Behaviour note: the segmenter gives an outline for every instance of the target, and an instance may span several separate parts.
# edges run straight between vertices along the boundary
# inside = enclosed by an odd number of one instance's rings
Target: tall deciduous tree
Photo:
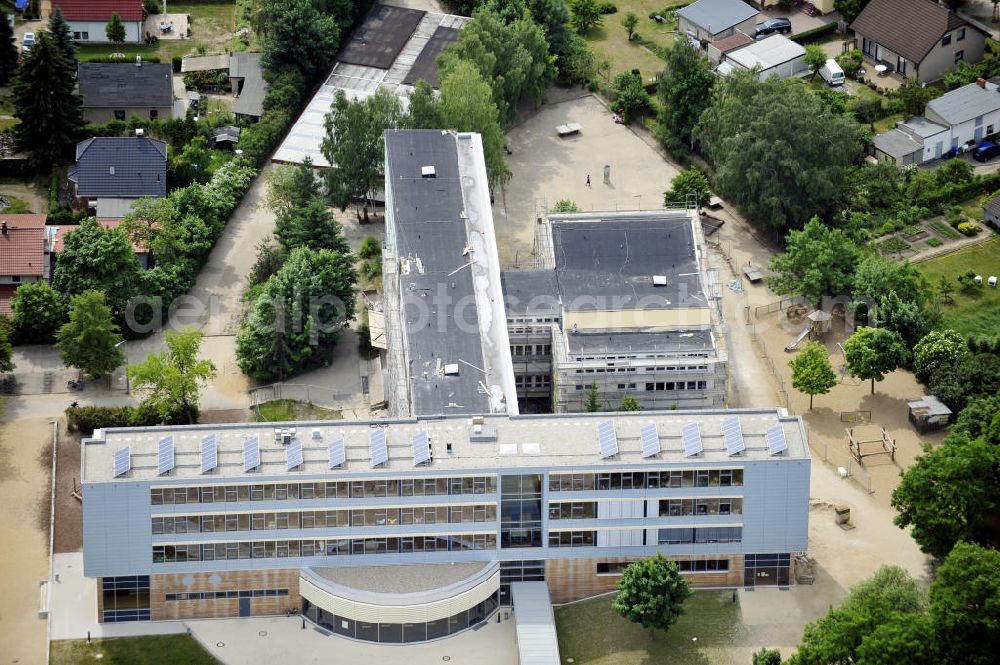
[[[335,219],[324,201],[318,197],[314,197],[300,207],[290,208],[277,213],[275,235],[287,251],[300,247],[307,247],[313,249],[328,249],[345,255],[350,253],[350,247],[343,233],[341,225]]]
[[[53,289],[46,280],[21,285],[17,290],[11,304],[12,314],[11,322],[14,330],[14,337],[19,343],[34,344],[46,344],[52,342],[58,329],[66,317],[66,305],[60,294]]]
[[[616,111],[620,109],[626,122],[630,122],[638,114],[649,106],[650,98],[644,87],[641,74],[638,69],[618,74],[615,78],[613,86],[615,97],[612,104]]]
[[[619,615],[648,629],[651,638],[655,630],[668,630],[683,613],[683,603],[692,593],[688,583],[679,572],[677,564],[664,558],[659,552],[653,557],[635,562],[626,568],[617,586],[618,593],[613,602],[612,607]]]
[[[898,368],[905,361],[906,350],[898,333],[880,328],[863,327],[857,330],[843,344],[848,372],[854,377],[863,380],[871,380],[871,393],[874,394],[875,381],[882,381],[886,374]]]
[[[20,121],[14,130],[16,142],[20,148],[29,152],[34,166],[44,169],[69,157],[84,125],[81,108],[81,98],[74,92],[75,74],[73,67],[46,32],[38,34],[35,45],[27,55],[19,68],[13,84],[15,115]]]
[[[568,4],[571,16],[571,23],[576,30],[580,33],[587,33],[601,24],[603,16],[596,0],[569,0]]]
[[[919,381],[926,382],[936,370],[948,366],[953,366],[970,354],[966,341],[958,331],[949,330],[931,331],[919,341],[914,348],[914,373]]]
[[[763,648],[759,651],[754,653],[752,657],[752,661],[751,665],[781,665],[781,655],[779,650]]]
[[[826,53],[821,46],[814,44],[810,44],[805,47],[805,54],[804,59],[807,66],[811,73],[812,78],[815,78],[820,69],[824,66],[828,58]]]
[[[296,68],[309,80],[319,72],[324,72],[329,68],[339,46],[341,30],[337,18],[318,11],[311,0],[262,0],[255,15],[256,31],[263,35],[263,58],[265,69]]]
[[[313,198],[321,196],[320,181],[316,177],[311,158],[307,157],[301,165],[280,165],[267,170],[265,177],[268,185],[264,203],[270,210],[276,214],[305,205]]]
[[[904,261],[900,262],[889,260],[876,253],[868,253],[861,258],[856,267],[853,280],[853,292],[856,297],[867,297],[877,304],[884,295],[891,291],[905,301],[922,306],[930,302],[933,295],[933,289],[927,278],[915,267]]]
[[[997,661],[997,655],[1000,651],[1000,552],[973,544],[960,542],[955,545],[938,571],[930,590],[931,614],[936,642],[941,644],[945,652],[956,656],[964,665],[988,665]]]
[[[6,12],[0,12],[0,86],[4,86],[8,85],[17,68],[19,56],[14,33],[9,21],[8,16]]]
[[[50,15],[48,25],[48,30],[55,44],[62,52],[68,61],[74,69],[77,67],[77,50],[72,38],[72,32],[69,24],[65,19],[59,6],[55,6]]]
[[[199,331],[191,329],[180,332],[167,331],[165,336],[166,350],[160,353],[151,354],[141,363],[126,367],[133,391],[143,396],[143,406],[155,412],[166,422],[180,421],[192,424],[196,422],[199,414],[199,395],[201,388],[216,376],[216,367],[210,360],[199,359],[198,354],[204,334]]]
[[[506,23],[512,23],[523,16],[525,8],[531,12],[532,19],[544,29],[551,53],[563,57],[571,47],[569,43],[573,34],[570,30],[570,15],[565,0],[488,0],[477,4],[481,7],[497,13]]]
[[[63,362],[67,365],[76,368],[90,376],[96,378],[108,375],[124,361],[123,354],[117,345],[122,341],[118,326],[113,321],[111,309],[105,303],[104,293],[94,290],[89,290],[73,296],[69,321],[61,326],[57,334],[57,346],[60,350]]]
[[[409,96],[409,123],[411,127],[418,129],[439,129],[443,127],[437,99],[432,87],[427,81],[419,80]]]
[[[105,229],[93,218],[88,218],[81,223],[78,228],[66,234],[53,277],[53,287],[66,298],[90,290],[100,291],[106,298],[107,304],[118,317],[122,315],[129,299],[136,295],[140,279],[140,267],[130,240],[121,229]]]
[[[671,188],[664,193],[664,205],[686,204],[690,200],[699,206],[707,205],[709,198],[709,183],[706,177],[696,169],[690,168],[683,171],[673,178]]]
[[[867,4],[869,0],[834,0],[834,7],[841,15],[845,22],[850,23],[857,17]]]
[[[493,101],[490,87],[471,63],[458,62],[441,78],[441,95],[439,107],[443,126],[457,131],[476,132],[481,135],[488,176],[491,187],[506,183],[511,174],[504,161],[504,138],[500,127],[499,114]]]
[[[711,101],[711,91],[716,78],[710,69],[708,63],[688,39],[676,39],[667,54],[665,70],[660,74],[657,92],[661,108],[659,116],[660,125],[675,141],[684,146],[690,146],[693,132],[702,114]]]
[[[803,295],[810,303],[819,304],[825,295],[839,296],[850,293],[856,263],[860,253],[858,246],[840,230],[828,227],[817,218],[812,218],[801,231],[790,231],[787,237],[785,251],[772,259],[771,267],[775,274],[768,278],[768,285],[781,295]]]
[[[108,41],[119,46],[125,42],[126,38],[126,28],[120,16],[117,12],[112,12],[110,19],[106,26],[105,31]]]
[[[797,356],[788,362],[792,372],[792,385],[796,389],[810,397],[810,411],[813,407],[813,397],[817,394],[827,394],[837,383],[837,377],[830,361],[828,353],[825,347],[817,342],[808,342],[802,349]]]

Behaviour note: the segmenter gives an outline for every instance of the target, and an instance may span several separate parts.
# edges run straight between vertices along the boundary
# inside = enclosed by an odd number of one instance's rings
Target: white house
[[[805,60],[805,47],[779,34],[775,34],[764,39],[730,51],[721,56],[721,62],[716,71],[721,75],[727,75],[735,71],[757,69],[759,80],[763,81],[774,76],[783,79],[804,75],[808,70]]]
[[[74,41],[81,43],[107,43],[106,28],[113,13],[117,13],[125,27],[126,43],[142,43],[144,36],[144,16],[142,0],[52,0],[53,9],[58,6],[69,25]]]

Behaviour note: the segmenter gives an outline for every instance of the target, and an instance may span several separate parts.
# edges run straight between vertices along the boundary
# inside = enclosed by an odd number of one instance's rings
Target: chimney
[[[0,224],[0,235],[4,235],[4,236],[8,234],[8,224],[6,220],[3,220]]]
[[[976,82],[979,87],[985,89],[986,85],[986,80],[983,78],[978,78]]]

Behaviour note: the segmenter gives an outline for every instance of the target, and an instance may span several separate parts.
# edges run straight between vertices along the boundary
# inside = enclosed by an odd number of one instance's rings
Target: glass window
[[[423,641],[427,638],[426,624],[422,623],[409,623],[405,624],[402,624],[402,641],[407,643]]]
[[[394,623],[379,623],[379,642],[386,643],[400,643],[403,641],[402,632],[403,625]]]
[[[358,639],[376,642],[378,641],[378,624],[359,621],[356,622],[356,638]]]
[[[941,41],[941,46],[946,46],[950,44],[952,39],[950,34],[948,34],[943,37]]]

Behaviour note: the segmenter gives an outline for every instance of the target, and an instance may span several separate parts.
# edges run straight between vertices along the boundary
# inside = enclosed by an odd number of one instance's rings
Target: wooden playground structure
[[[845,428],[848,438],[850,453],[859,464],[863,465],[863,457],[887,454],[893,462],[895,458],[896,443],[881,425],[866,424],[853,427]]]

